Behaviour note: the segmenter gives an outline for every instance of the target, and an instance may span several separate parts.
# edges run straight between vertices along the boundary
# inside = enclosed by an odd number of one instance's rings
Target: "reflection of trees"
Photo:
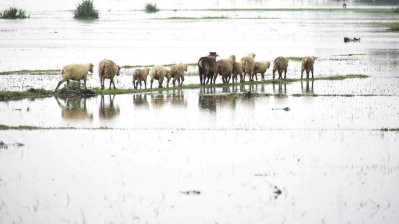
[[[93,117],[92,113],[88,113],[86,106],[86,98],[81,98],[77,97],[73,98],[69,98],[61,99],[65,102],[61,103],[60,101],[56,96],[55,98],[62,111],[62,118],[69,120],[79,120],[92,119]]]
[[[111,119],[119,115],[120,114],[120,110],[118,105],[115,106],[114,103],[115,95],[109,95],[109,100],[107,104],[105,103],[105,99],[104,95],[101,95],[101,99],[100,103],[99,114],[100,119]]]
[[[313,85],[313,80],[307,80],[305,81],[301,80],[301,88],[302,94],[314,94]],[[304,83],[302,82],[306,82],[305,84],[305,88],[304,86]]]
[[[149,104],[147,100],[147,94],[143,93],[145,94],[133,94],[133,103],[135,106],[148,108]]]

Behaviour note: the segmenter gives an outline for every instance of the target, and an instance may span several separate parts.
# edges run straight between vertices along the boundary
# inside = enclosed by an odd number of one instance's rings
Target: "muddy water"
[[[70,8],[65,1],[56,5],[62,11],[51,11],[55,7],[53,0],[41,8],[29,1],[14,1],[32,10],[31,19],[18,21],[0,21],[0,53],[7,56],[0,60],[1,71],[28,69],[57,69],[70,62],[96,62],[105,57],[113,59],[122,65],[193,62],[212,49],[224,57],[234,53],[239,57],[250,51],[256,52],[258,60],[271,60],[278,55],[293,56],[318,55],[315,76],[366,74],[370,78],[335,81],[304,81],[281,85],[245,85],[226,88],[190,89],[86,98],[50,98],[0,102],[0,124],[10,126],[25,125],[51,129],[32,130],[0,130],[0,143],[0,223],[293,223],[396,223],[399,218],[399,200],[395,192],[399,185],[399,132],[381,132],[380,128],[399,128],[399,72],[398,33],[388,33],[380,23],[399,19],[396,14],[343,11],[203,11],[193,10],[163,11],[152,15],[137,11],[144,2],[117,1],[124,10],[119,10],[114,1],[98,1],[101,18],[93,23],[72,20]],[[24,90],[31,88],[54,89],[59,78],[55,75],[18,75],[0,75],[0,90]],[[234,7],[285,7],[286,1],[220,1],[208,8],[209,1],[177,1],[160,7],[186,9]],[[290,6],[307,7],[341,7],[336,1],[292,1]],[[131,88],[131,69],[123,69],[115,84],[120,88]],[[300,63],[292,60],[289,65],[288,77],[297,78],[300,74]],[[228,16],[223,20],[166,19],[176,17]],[[342,40],[345,35],[362,37],[361,43],[344,44]],[[88,88],[99,87],[96,71],[88,80]],[[198,83],[198,76],[187,76],[185,83]],[[203,29],[210,29],[212,39],[203,37]],[[317,94],[321,96],[295,96],[295,94]],[[372,7],[354,3],[350,7]],[[270,69],[266,77],[271,78]]]

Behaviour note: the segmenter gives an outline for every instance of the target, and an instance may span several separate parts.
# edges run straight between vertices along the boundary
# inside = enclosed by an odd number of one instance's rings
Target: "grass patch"
[[[92,128],[85,128],[67,127],[47,127],[31,126],[25,125],[15,126],[11,126],[0,124],[0,130],[77,130],[75,129],[84,130],[110,130],[115,128],[102,127]]]
[[[32,88],[27,91],[1,91],[0,94],[0,101],[16,100],[28,98],[34,99],[32,98],[39,98],[48,97],[54,95],[54,93],[55,92],[42,89],[36,89]]]
[[[3,11],[3,13],[0,13],[0,18],[7,19],[22,19],[29,18],[29,15],[26,15],[26,13],[23,9],[13,8],[15,7],[10,7],[10,8]]]
[[[393,8],[392,11],[394,13],[399,13],[399,8]]]
[[[301,60],[305,57],[288,57],[286,58],[290,61],[303,61]]]
[[[106,89],[102,90],[101,88],[85,89],[74,87],[69,87],[67,86],[57,92],[57,96],[62,97],[90,97],[98,94],[111,95],[123,94],[136,93],[142,93],[160,91],[176,90],[185,89],[194,89],[214,87],[217,88],[222,87],[257,84],[286,84],[303,80],[307,79],[279,79],[259,81],[248,81],[244,83],[236,83],[209,85],[191,84],[180,86],[164,88],[142,89]],[[55,95],[54,91],[41,89],[33,89],[33,88],[26,91],[0,91],[0,101],[17,100],[28,98],[39,98],[50,97]],[[310,80],[339,80],[359,78],[366,78],[370,76],[358,74],[350,74],[348,75],[341,75],[326,77],[319,77]]]
[[[399,23],[391,23],[390,25],[389,23],[389,27],[388,30],[391,31],[399,31]]]
[[[159,11],[159,10],[156,5],[156,4],[147,3],[145,6],[145,9],[146,13],[155,13]]]
[[[96,19],[100,16],[98,16],[98,12],[94,7],[93,1],[89,0],[83,0],[77,7],[74,11],[74,18],[79,19]]]
[[[313,79],[316,80],[342,80],[346,79],[363,78],[367,78],[370,76],[359,74],[350,74],[346,75],[339,75],[327,77],[320,77]]]
[[[399,132],[399,128],[381,128],[380,131],[389,132]]]
[[[209,16],[205,17],[172,17],[164,18],[162,19],[171,20],[213,20],[224,19],[228,19],[228,17],[224,16]]]
[[[59,75],[60,71],[61,70],[56,70],[53,69],[49,70],[22,70],[10,71],[6,71],[0,72],[0,75]]]

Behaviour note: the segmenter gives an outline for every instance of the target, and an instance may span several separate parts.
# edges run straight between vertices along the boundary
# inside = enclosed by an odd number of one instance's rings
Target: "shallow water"
[[[229,11],[197,10],[205,8],[341,7],[337,1],[171,1],[158,3],[159,8],[178,9],[149,14],[140,11],[144,1],[96,1],[101,17],[96,22],[73,21],[71,9],[79,1],[45,1],[39,6],[32,1],[14,0],[13,4],[25,6],[31,15],[29,20],[0,20],[0,55],[0,71],[31,69],[60,69],[64,64],[89,62],[96,63],[103,58],[109,58],[122,65],[168,64],[178,62],[192,63],[210,51],[216,51],[224,58],[233,53],[239,58],[249,52],[256,52],[256,60],[272,60],[278,55],[291,56],[316,55],[315,76],[366,74],[369,78],[362,79],[299,81],[284,85],[260,84],[213,88],[155,91],[144,94],[105,95],[88,98],[47,98],[0,102],[0,126],[36,126],[41,130],[0,130],[0,150],[0,223],[396,223],[399,218],[399,198],[395,196],[399,185],[399,136],[397,131],[381,131],[381,128],[399,128],[399,33],[386,32],[383,23],[399,20],[398,14],[357,11]],[[60,75],[16,75],[0,75],[0,90],[25,90],[31,88],[55,89]],[[123,69],[115,84],[119,88],[132,88],[131,82],[133,69]],[[294,78],[300,77],[300,62],[290,60],[287,77]],[[183,19],[171,20],[167,17],[190,17],[227,16],[223,20]],[[88,80],[88,88],[99,87],[98,75],[96,71]],[[361,37],[361,43],[343,43],[343,36]],[[198,83],[198,76],[186,76],[185,84]],[[356,2],[349,7],[374,7]],[[4,8],[9,2],[1,1],[0,8]],[[195,66],[190,66],[189,73],[196,72]],[[271,71],[267,70],[266,78],[271,80]]]

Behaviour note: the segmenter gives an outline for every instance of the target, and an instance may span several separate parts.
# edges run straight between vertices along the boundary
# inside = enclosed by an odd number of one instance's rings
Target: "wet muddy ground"
[[[102,18],[91,23],[66,19],[71,12],[38,11],[25,21],[0,21],[0,53],[7,56],[0,60],[1,71],[32,69],[59,69],[66,63],[80,61],[97,62],[106,56],[124,65],[168,64],[178,62],[192,63],[212,49],[224,57],[234,53],[239,57],[253,50],[259,60],[271,60],[277,55],[292,56],[316,55],[315,76],[328,76],[352,74],[364,74],[370,77],[339,80],[306,80],[283,84],[249,84],[227,87],[156,91],[145,93],[114,95],[102,95],[86,98],[57,98],[53,97],[0,102],[0,223],[396,223],[399,218],[399,199],[396,195],[399,181],[399,33],[387,32],[382,24],[399,18],[397,14],[356,11],[228,11],[196,10],[164,11],[151,15],[138,11],[102,11]],[[17,73],[0,76],[0,90],[22,91],[32,88],[54,89],[59,79],[58,74],[26,75]],[[123,69],[115,84],[120,88],[131,88],[131,69]],[[300,62],[291,59],[287,76],[294,79],[300,77]],[[226,19],[168,19],[173,16],[188,17],[226,16]],[[343,44],[344,35],[362,37],[361,43]],[[211,26],[213,41],[201,37],[202,28]],[[88,88],[100,87],[96,72],[88,80]],[[194,84],[200,82],[197,76],[189,75],[184,84]],[[242,1],[234,3],[220,3],[240,7]],[[249,36],[240,27],[253,31]],[[189,72],[194,74],[196,67],[190,66]],[[328,2],[327,7],[335,7],[334,2]],[[271,71],[267,70],[267,79],[271,79]],[[300,1],[314,6],[312,1]],[[100,7],[110,6],[100,1]],[[257,3],[266,8],[269,3]],[[372,6],[354,5],[358,8]],[[244,35],[250,42],[243,42]],[[183,2],[178,8],[186,8]]]

